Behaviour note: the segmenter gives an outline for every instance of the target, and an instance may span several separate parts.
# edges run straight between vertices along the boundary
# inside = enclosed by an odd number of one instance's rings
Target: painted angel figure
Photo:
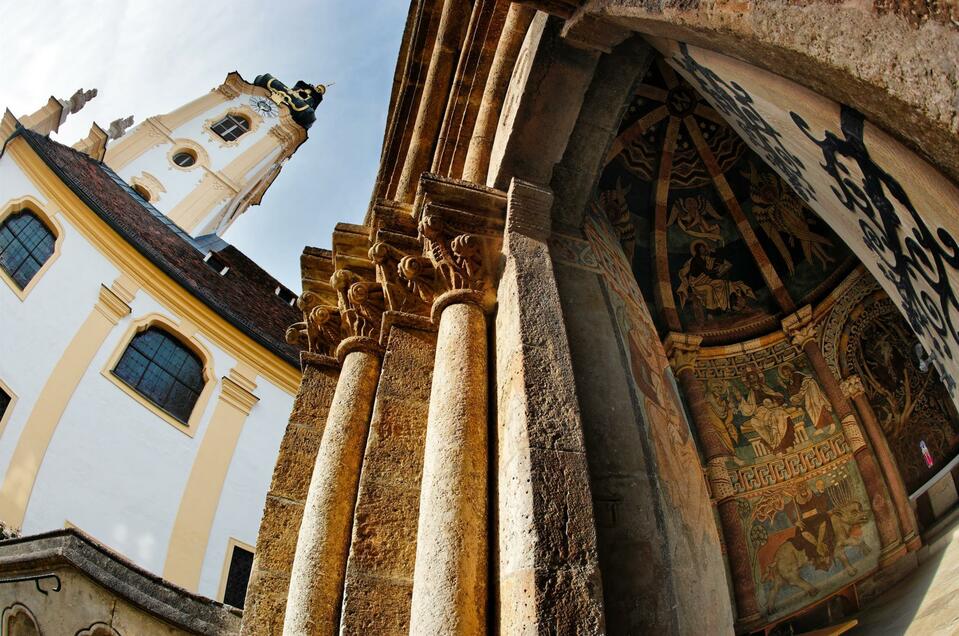
[[[722,243],[721,230],[719,224],[708,220],[719,221],[721,216],[703,195],[680,198],[674,203],[667,221],[667,227],[677,224],[686,234],[702,239]]]
[[[827,251],[833,246],[830,239],[811,230],[802,201],[797,197],[775,176],[761,173],[750,162],[750,172],[752,211],[759,224],[776,247],[786,264],[789,274],[795,271],[795,264],[787,244],[792,245],[798,240],[805,259],[809,261],[817,260],[821,268],[825,269],[834,259]]]

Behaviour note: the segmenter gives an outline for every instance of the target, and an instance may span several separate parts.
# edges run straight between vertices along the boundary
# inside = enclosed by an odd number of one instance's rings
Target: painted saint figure
[[[832,407],[817,381],[809,375],[796,371],[792,365],[788,363],[779,368],[779,376],[791,404],[803,407],[816,429],[825,429],[827,433],[832,433],[835,429],[835,423],[832,417]]]
[[[755,432],[772,451],[784,451],[793,445],[795,437],[792,418],[801,417],[803,412],[799,408],[776,403],[772,399],[767,397],[757,404],[754,393],[750,392],[747,396],[740,396],[739,409],[741,414],[750,418],[742,427],[743,432]]]
[[[706,311],[727,311],[731,309],[741,311],[747,309],[747,299],[756,299],[756,295],[744,281],[732,281],[725,279],[732,268],[732,263],[715,256],[715,251],[706,241],[696,240],[690,245],[691,258],[687,260],[678,273],[680,284],[676,291],[683,308],[687,302],[691,300],[695,317],[700,323],[705,319]]]
[[[727,451],[735,456],[735,447],[738,443],[740,437],[739,432],[733,422],[735,409],[730,399],[729,388],[720,381],[715,379],[708,382],[707,400],[713,433]]]

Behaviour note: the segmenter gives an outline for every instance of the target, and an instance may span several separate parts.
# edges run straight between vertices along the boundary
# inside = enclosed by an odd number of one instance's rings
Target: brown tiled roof
[[[20,129],[20,133],[41,158],[77,196],[123,238],[162,271],[235,327],[294,366],[298,366],[298,351],[284,341],[286,327],[302,319],[299,312],[277,296],[274,291],[281,284],[234,247],[219,241],[223,247],[213,251],[231,267],[224,277],[204,261],[207,250],[142,199],[108,167],[86,155],[26,129]]]

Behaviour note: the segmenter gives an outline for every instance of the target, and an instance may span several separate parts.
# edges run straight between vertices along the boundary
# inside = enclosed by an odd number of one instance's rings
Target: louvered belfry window
[[[10,214],[0,225],[0,266],[22,290],[29,282],[53,253],[56,240],[54,235],[44,223],[33,213],[25,210]]]
[[[211,129],[225,141],[234,141],[249,130],[250,125],[248,120],[240,115],[229,114],[213,125]]]
[[[150,327],[133,338],[114,369],[113,373],[145,398],[183,423],[187,423],[203,387],[203,364],[199,357],[166,331],[156,327]]]

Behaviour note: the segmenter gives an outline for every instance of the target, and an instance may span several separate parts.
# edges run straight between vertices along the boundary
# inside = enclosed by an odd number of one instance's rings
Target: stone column
[[[563,310],[548,245],[551,228],[552,193],[548,189],[514,179],[509,189],[506,230],[503,244],[504,266],[497,293],[499,301],[495,320],[496,438],[493,444],[495,470],[494,591],[494,606],[498,608],[491,631],[502,634],[558,633],[603,633],[605,629],[599,558],[584,434]]]
[[[470,13],[470,3],[464,3],[458,0],[444,0],[437,29],[436,40],[424,84],[409,146],[394,198],[403,202],[412,203],[421,174],[429,169],[435,141],[442,122],[443,110],[446,105],[455,67]]]
[[[464,180],[480,183],[486,183],[490,154],[499,121],[499,116],[520,48],[531,21],[536,12],[534,8],[517,3],[512,3],[509,8],[505,25],[501,33],[487,79],[472,135],[469,144],[462,176]]]
[[[442,295],[434,302],[433,315],[439,326],[428,416],[412,600],[410,633],[420,635],[480,634],[486,632],[487,578],[487,510],[488,504],[487,471],[488,424],[487,411],[487,324],[481,295],[469,290],[453,290]]]
[[[331,634],[339,631],[339,616],[358,484],[381,363],[382,349],[378,342],[379,316],[373,301],[378,284],[359,280],[358,276],[347,270],[336,270],[329,283],[337,293],[338,307],[318,307],[308,313],[306,327],[309,340],[335,343],[339,335],[346,335],[334,351],[341,367],[309,487],[294,556],[283,631],[286,636],[299,636],[307,634]]]
[[[861,378],[857,375],[852,375],[841,383],[842,391],[847,398],[852,400],[860,417],[884,476],[896,511],[903,536],[903,541],[910,552],[917,550],[921,545],[921,539],[919,535],[915,515],[909,502],[908,493],[894,457],[865,392]]]
[[[795,346],[804,352],[836,415],[840,420],[846,440],[852,452],[868,494],[874,514],[881,544],[880,568],[890,564],[907,552],[902,544],[897,519],[889,504],[890,500],[875,458],[865,443],[862,432],[851,405],[841,389],[839,382],[829,367],[821,351],[818,341],[817,326],[812,319],[812,308],[808,305],[782,320],[783,330]]]
[[[334,357],[302,351],[301,355],[302,379],[279,451],[263,513],[246,597],[241,636],[281,634],[298,534],[313,469],[340,370]]]
[[[737,623],[742,626],[753,624],[761,617],[757,603],[752,564],[749,555],[745,532],[739,513],[733,489],[725,463],[732,455],[718,438],[706,401],[706,395],[702,381],[695,376],[695,364],[702,338],[697,336],[672,332],[668,335],[665,343],[667,352],[693,420],[706,466],[706,471],[711,493],[717,504],[731,573],[736,606]]]

